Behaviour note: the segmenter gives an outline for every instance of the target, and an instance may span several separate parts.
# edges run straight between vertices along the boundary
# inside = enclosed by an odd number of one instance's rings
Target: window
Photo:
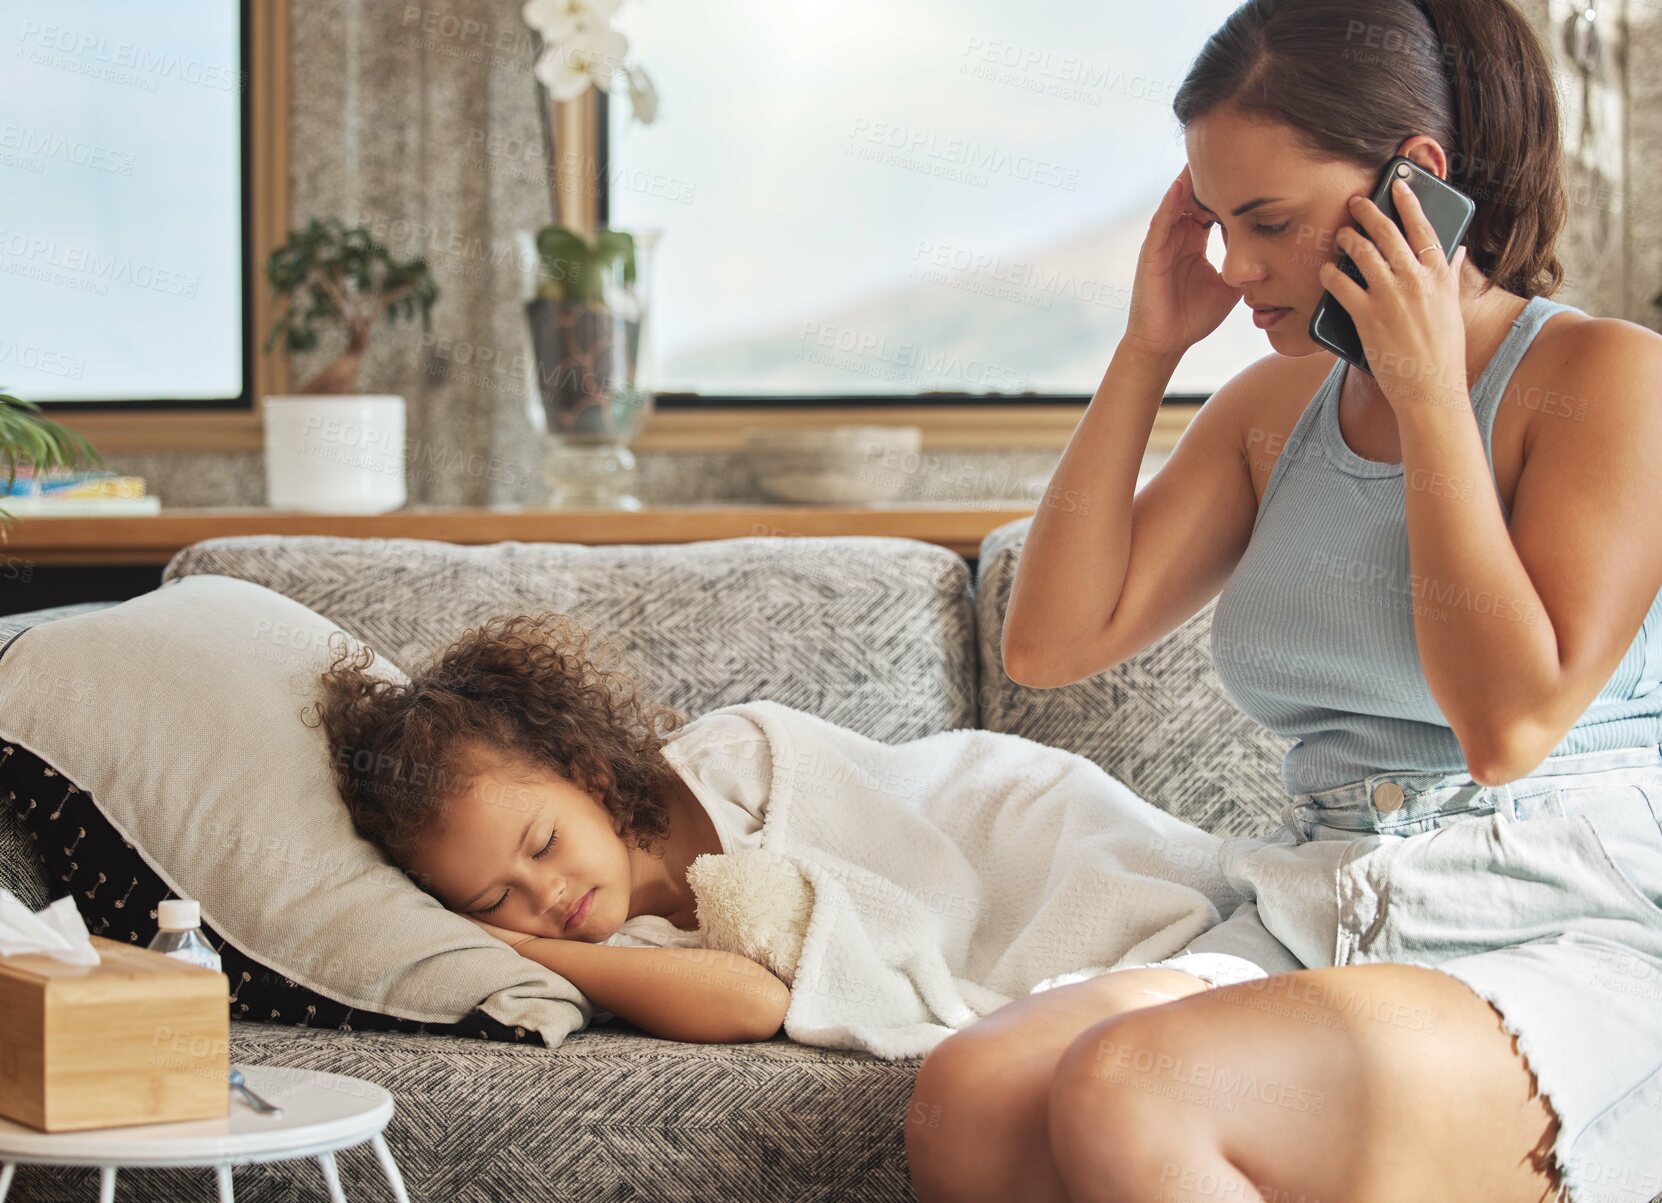
[[[29,400],[112,408],[136,406],[247,406],[252,395],[248,255],[246,7],[223,0],[149,0],[137,5],[99,0],[13,0],[0,23],[7,70],[0,74],[0,175],[6,199],[0,222],[0,383]]]
[[[656,377],[667,400],[918,401],[1084,400],[1095,391],[1125,324],[1136,261],[1155,204],[1186,158],[1170,102],[1197,50],[1235,6],[1235,0],[1132,6],[1073,0],[1014,6],[999,0],[817,0],[767,5],[737,0],[635,0],[616,19],[661,94],[658,120],[642,127],[622,97],[609,103],[602,170],[607,225],[661,231],[653,271],[652,347]],[[1206,396],[1267,349],[1243,306],[1187,357],[1172,384],[1173,401]],[[1221,238],[1214,233],[1212,260],[1221,264]]]

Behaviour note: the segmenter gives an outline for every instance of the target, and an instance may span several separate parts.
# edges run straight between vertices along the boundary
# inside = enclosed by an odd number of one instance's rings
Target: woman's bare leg
[[[1084,1030],[1117,1014],[1164,1004],[1210,988],[1207,982],[1190,974],[1163,968],[1123,969],[1018,999],[939,1044],[925,1059],[917,1076],[904,1130],[909,1173],[920,1203],[972,1203],[976,1200],[998,1200],[1002,1203],[1067,1203],[1051,1152],[1047,1131],[1048,1099],[1054,1070],[1061,1054]]]
[[[1397,1203],[1401,1200],[1484,1200],[1488,1203],[1536,1203],[1555,1194],[1548,1158],[1558,1123],[1495,1009],[1456,978],[1427,967],[1384,963],[1298,971],[1222,988],[1092,1025],[1065,1051],[1053,1077],[1049,1132],[1056,1164],[1072,1203],[1163,1200],[1169,1203],[1239,1203],[1304,1199],[1332,1203]]]

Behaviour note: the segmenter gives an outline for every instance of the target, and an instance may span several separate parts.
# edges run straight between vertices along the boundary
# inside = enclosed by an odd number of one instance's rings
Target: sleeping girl
[[[701,780],[694,766],[674,767],[665,749],[687,732],[680,714],[645,701],[630,678],[590,658],[587,634],[559,614],[500,616],[451,643],[428,670],[401,686],[366,673],[374,654],[366,647],[338,656],[323,677],[322,723],[329,739],[336,781],[357,831],[440,903],[570,981],[596,1005],[596,1023],[618,1018],[656,1035],[685,1041],[730,1042],[768,1039],[779,1030],[790,996],[785,984],[753,960],[702,946],[687,869],[694,857],[754,844],[762,817],[745,809],[746,794]]]
[[[595,1005],[597,1023],[617,1018],[664,1038],[715,1043],[770,1039],[784,1025],[793,1040],[898,1057],[921,1055],[942,1038],[1019,997],[1121,968],[1148,968],[1163,1000],[1177,978],[1162,958],[1216,986],[1227,967],[1184,947],[1240,900],[1218,870],[1218,839],[1155,808],[1088,759],[1007,733],[958,728],[891,745],[771,700],[734,704],[688,720],[645,699],[629,675],[590,657],[589,634],[558,613],[496,617],[461,636],[404,685],[369,674],[373,651],[348,648],[324,672],[321,710],[338,787],[357,831],[436,900],[569,981]]]

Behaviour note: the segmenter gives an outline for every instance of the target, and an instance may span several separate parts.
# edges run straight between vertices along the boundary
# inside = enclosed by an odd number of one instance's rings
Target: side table
[[[0,1118],[0,1203],[4,1203],[18,1164],[94,1166],[100,1167],[100,1203],[112,1203],[118,1168],[212,1166],[216,1173],[219,1203],[233,1203],[231,1170],[234,1165],[312,1157],[318,1161],[331,1203],[345,1203],[334,1155],[337,1150],[369,1142],[398,1203],[408,1203],[401,1176],[382,1134],[395,1109],[392,1095],[374,1083],[339,1074],[274,1066],[240,1065],[251,1089],[281,1109],[281,1115],[259,1114],[233,1091],[227,1117],[49,1134]]]

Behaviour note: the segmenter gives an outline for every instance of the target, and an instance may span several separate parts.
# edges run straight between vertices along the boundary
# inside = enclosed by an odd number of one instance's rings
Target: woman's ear
[[[1449,160],[1442,146],[1432,137],[1423,134],[1412,136],[1404,141],[1398,149],[1397,154],[1410,159],[1423,169],[1445,181],[1449,179]]]

